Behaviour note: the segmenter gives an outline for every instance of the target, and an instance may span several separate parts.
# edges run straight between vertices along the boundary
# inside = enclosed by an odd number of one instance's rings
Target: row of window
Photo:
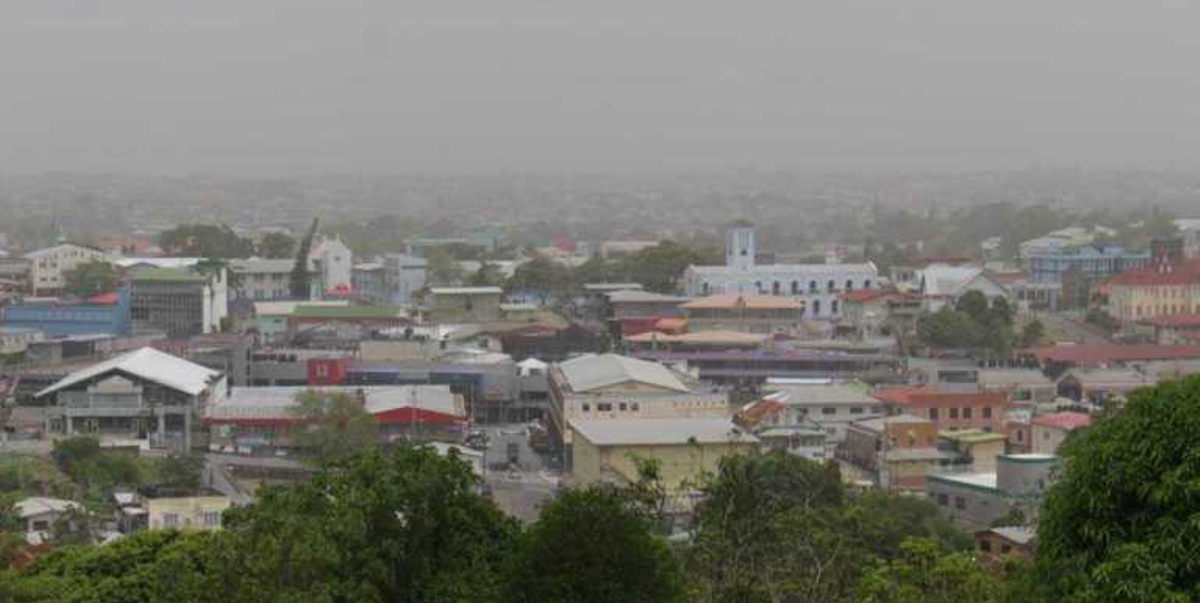
[[[952,420],[960,419],[972,419],[974,416],[974,408],[970,407],[960,408],[952,408],[946,409],[932,408],[928,409],[928,418],[931,420],[938,420],[941,416],[941,410],[947,410],[947,417]],[[993,415],[993,411],[992,407],[982,407],[980,416],[984,419],[990,419]]]
[[[775,281],[770,285],[770,293],[774,295],[783,295],[785,282]],[[800,281],[791,281],[789,291],[790,295],[799,295],[803,293]],[[820,288],[818,282],[814,280],[808,283],[807,293],[812,294],[819,293]],[[756,281],[754,284],[756,292],[760,294],[765,294],[769,291],[762,281]],[[829,280],[825,286],[825,292],[830,293],[838,292],[835,280]],[[845,281],[844,291],[854,291],[854,281],[849,279]],[[862,288],[871,289],[873,282],[868,279],[862,282]],[[702,286],[704,294],[709,294],[710,285],[706,282]]]
[[[640,411],[640,404],[636,402],[631,403],[621,402],[616,407],[623,412],[627,411],[638,412]],[[596,404],[596,408],[597,412],[609,412],[613,411],[614,407],[613,403],[602,402]],[[587,403],[581,403],[581,412],[590,412],[591,408],[591,404]]]
[[[202,525],[209,527],[216,527],[220,525],[221,519],[221,513],[216,511],[203,512],[201,519]],[[169,528],[181,527],[180,516],[178,513],[163,513],[163,526]]]

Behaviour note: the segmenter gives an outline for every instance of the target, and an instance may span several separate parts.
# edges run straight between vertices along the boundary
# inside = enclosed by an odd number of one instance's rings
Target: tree
[[[262,237],[257,246],[256,253],[261,257],[273,259],[285,259],[293,256],[297,242],[293,237],[285,233],[277,232],[269,232]]]
[[[907,539],[901,544],[902,554],[898,559],[880,561],[865,574],[859,586],[859,600],[863,603],[991,603],[999,601],[1000,589],[997,580],[965,553],[947,553],[937,542],[929,539]]]
[[[252,242],[239,236],[228,225],[202,224],[184,224],[160,234],[159,241],[161,246],[169,255],[179,257],[191,257],[228,259],[249,257],[255,251]]]
[[[516,268],[513,275],[508,281],[506,286],[511,291],[525,291],[534,292],[540,296],[543,302],[549,297],[561,294],[569,290],[572,285],[572,275],[570,270],[564,266],[548,258],[540,256],[522,264]]]
[[[696,584],[693,600],[707,602],[795,602],[852,600],[867,560],[897,558],[901,553],[900,544],[909,537],[931,538],[953,551],[970,545],[928,502],[879,493],[857,496],[845,492],[836,463],[820,464],[780,451],[760,456],[733,456],[722,459],[718,472],[702,485],[704,497],[698,508],[694,542],[687,552],[688,572]]]
[[[441,456],[431,449],[402,447],[387,451],[374,449],[328,466],[307,483],[265,488],[256,504],[228,512],[225,526],[245,549],[238,574],[229,576],[240,601],[349,601],[371,603],[463,602],[498,601],[503,585],[501,567],[513,553],[518,527],[478,492],[476,479],[470,467],[460,459]]]
[[[1019,343],[1020,347],[1027,348],[1038,345],[1046,336],[1045,328],[1042,322],[1035,319],[1025,325],[1022,331]]]
[[[314,217],[310,227],[300,244],[296,253],[292,270],[290,275],[289,286],[291,297],[298,300],[303,300],[311,298],[311,274],[309,268],[309,258],[319,224],[319,217]]]
[[[622,259],[619,265],[619,274],[625,279],[642,284],[648,290],[661,293],[675,293],[679,287],[679,280],[689,265],[700,265],[717,264],[721,262],[721,256],[716,250],[705,248],[695,248],[671,241],[664,241],[657,245],[639,251]]]
[[[955,307],[956,311],[964,313],[972,319],[978,321],[983,321],[989,308],[988,298],[981,292],[977,290],[969,290],[961,295],[956,302]]]
[[[497,286],[503,286],[505,283],[505,278],[500,269],[497,265],[484,261],[478,270],[467,278],[466,285],[474,287]]]
[[[916,331],[918,338],[924,345],[936,348],[972,348],[978,346],[983,338],[981,327],[968,313],[951,309],[944,307],[936,312],[924,314],[918,318]]]
[[[89,297],[115,291],[120,283],[120,276],[118,270],[113,264],[103,261],[92,261],[80,264],[64,273],[64,288],[67,293],[81,297]]]
[[[296,406],[292,411],[301,425],[296,435],[296,444],[307,452],[316,463],[325,464],[350,457],[373,447],[378,443],[378,429],[374,417],[365,410],[362,400],[352,394],[340,392],[329,392],[309,389],[296,396]]]
[[[461,283],[464,276],[462,267],[449,251],[440,247],[435,247],[427,250],[426,259],[427,280],[431,286],[452,286]]]
[[[1063,470],[1058,482],[1049,488],[1039,518],[1037,566],[1042,579],[1057,586],[1057,596],[1073,595],[1077,601],[1193,601],[1200,575],[1193,551],[1200,538],[1195,526],[1196,484],[1200,482],[1200,446],[1195,435],[1200,432],[1200,375],[1133,392],[1122,411],[1105,417],[1069,439],[1060,450]]]
[[[203,485],[203,471],[206,463],[203,455],[193,454],[173,454],[162,460],[159,471],[163,478],[159,484],[162,488],[190,493],[198,492]]]
[[[623,491],[610,487],[599,486],[586,489],[568,491],[544,508],[538,520],[521,539],[507,591],[506,601],[513,603],[536,603],[546,601],[565,603],[622,603],[626,602],[667,603],[685,600],[684,577],[679,564],[665,540],[653,533],[651,522]]]

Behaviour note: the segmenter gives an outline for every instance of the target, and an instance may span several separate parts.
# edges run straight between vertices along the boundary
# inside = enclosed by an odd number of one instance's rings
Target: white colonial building
[[[755,232],[752,225],[739,221],[726,230],[726,263],[722,266],[691,266],[684,272],[683,285],[686,295],[696,297],[725,293],[777,295],[795,298],[805,303],[807,318],[835,319],[841,316],[839,294],[848,291],[880,287],[878,273],[874,263],[772,264],[759,264],[756,260]]]

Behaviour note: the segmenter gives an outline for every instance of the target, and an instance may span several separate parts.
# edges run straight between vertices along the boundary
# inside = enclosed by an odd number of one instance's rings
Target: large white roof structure
[[[562,362],[559,367],[574,392],[580,393],[628,382],[642,383],[664,389],[680,392],[691,391],[672,370],[660,364],[614,354],[606,354],[600,355],[590,354]]]
[[[147,347],[145,347],[74,372],[36,394],[36,397],[41,397],[74,385],[111,372],[121,372],[194,396],[204,391],[221,373],[181,358]]]
[[[573,420],[570,424],[575,433],[597,446],[630,445],[664,445],[730,443],[757,443],[758,439],[754,435],[739,428],[727,418],[684,418],[640,419],[621,419]]]
[[[14,503],[13,507],[19,517],[23,519],[49,513],[62,513],[75,508],[82,508],[78,503],[68,500],[45,497],[30,497]]]

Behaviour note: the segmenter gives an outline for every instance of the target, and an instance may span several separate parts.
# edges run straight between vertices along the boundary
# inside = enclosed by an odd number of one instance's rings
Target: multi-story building
[[[385,292],[387,303],[398,304],[411,304],[418,293],[426,288],[427,282],[427,261],[422,258],[406,254],[395,254],[391,253],[385,255],[382,262],[383,270],[383,288]]]
[[[598,422],[614,420],[728,418],[732,413],[726,392],[703,387],[691,376],[659,364],[613,354],[583,356],[552,365],[549,370],[550,405],[549,420],[552,438],[561,443],[568,466],[571,458],[572,435],[570,425],[576,421]]]
[[[894,355],[873,351],[828,350],[777,345],[768,339],[767,344],[749,349],[727,346],[723,349],[672,349],[654,348],[633,350],[629,353],[638,358],[668,363],[684,363],[698,371],[700,378],[708,381],[733,384],[760,384],[771,378],[822,378],[853,379],[871,376],[886,377],[896,375],[899,359]]]
[[[573,419],[569,427],[576,436],[574,443],[574,460],[570,470],[572,485],[585,486],[600,483],[627,484],[636,482],[640,478],[638,460],[645,459],[659,462],[661,480],[670,494],[693,489],[698,478],[717,471],[721,458],[733,454],[748,454],[759,448],[760,443],[754,435],[741,429],[726,418],[639,418],[635,419]]]
[[[229,271],[232,282],[231,296],[235,299],[241,298],[256,301],[272,301],[293,299],[291,292],[291,276],[295,263],[293,259],[236,259],[229,262]],[[319,297],[321,292],[319,279],[313,278],[312,287],[306,298]],[[312,276],[318,276],[313,271]]]
[[[927,387],[905,387],[876,390],[874,397],[885,405],[889,414],[910,414],[928,419],[936,425],[939,431],[969,429],[979,429],[987,432],[1004,433],[1005,415],[1011,404],[1006,392],[992,392],[941,390]]]
[[[130,331],[130,288],[124,285],[112,299],[70,304],[53,303],[29,303],[0,308],[0,323],[7,327],[39,330],[50,337],[62,337],[104,335],[128,335]]]
[[[138,333],[155,331],[167,333],[170,337],[184,337],[221,331],[221,324],[227,313],[228,298],[226,270],[218,267],[207,273],[197,269],[165,268],[147,268],[135,269],[130,276],[130,312],[133,332]]]
[[[108,261],[108,256],[101,250],[74,244],[62,244],[30,252],[25,255],[29,268],[29,285],[33,295],[44,295],[60,292],[66,285],[65,274],[82,264],[97,261]]]
[[[314,245],[309,255],[310,268],[318,274],[322,292],[336,293],[349,292],[352,287],[353,253],[339,238],[323,238]]]
[[[1091,424],[1091,417],[1087,414],[1075,412],[1060,412],[1034,416],[1031,421],[1032,431],[1031,441],[1033,453],[1057,454],[1059,448],[1073,431],[1087,427]]]
[[[839,456],[870,476],[880,488],[892,491],[921,492],[925,490],[925,477],[928,470],[950,462],[956,455],[939,450],[936,426],[927,419],[905,414],[864,419],[849,424],[846,429],[844,441],[839,451]]]
[[[194,428],[200,413],[206,405],[219,403],[225,396],[227,378],[219,372],[151,348],[142,348],[74,372],[38,392],[36,398],[46,401],[46,432],[61,435],[93,435],[102,439],[146,441],[151,447],[188,451],[192,448]]]
[[[755,435],[760,440],[764,452],[782,451],[815,461],[824,461],[827,457],[825,442],[827,437],[825,429],[821,425],[790,409],[781,401],[782,395],[775,393],[747,404],[738,410],[734,418],[735,423]]]
[[[774,399],[786,406],[787,422],[795,424],[808,419],[825,430],[826,458],[833,458],[836,447],[845,440],[847,427],[853,422],[884,414],[883,406],[871,396],[868,386],[857,382],[816,382],[800,379],[771,379],[762,387],[766,391],[775,393]]]
[[[1162,263],[1147,267],[1126,271],[1108,280],[1105,284],[1108,295],[1108,313],[1126,325],[1154,317],[1200,313],[1200,259],[1190,259],[1177,263]]]
[[[773,333],[800,334],[804,313],[804,303],[788,297],[764,295],[717,294],[686,302],[680,306],[686,312],[688,329],[692,331],[737,331],[749,333]]]
[[[1043,492],[1051,483],[1059,460],[1054,455],[1029,453],[998,456],[995,471],[961,470],[948,469],[933,472],[926,476],[926,493],[930,500],[938,505],[959,525],[970,530],[988,529],[996,521],[1016,509],[1020,510],[1028,522],[1036,517]]]
[[[835,319],[841,316],[839,295],[845,292],[860,289],[871,289],[879,286],[878,272],[873,263],[848,264],[836,263],[814,264],[758,264],[754,227],[747,222],[736,222],[726,230],[726,263],[722,266],[690,266],[681,278],[685,294],[694,297],[722,294],[788,296],[802,303],[807,318]]]

